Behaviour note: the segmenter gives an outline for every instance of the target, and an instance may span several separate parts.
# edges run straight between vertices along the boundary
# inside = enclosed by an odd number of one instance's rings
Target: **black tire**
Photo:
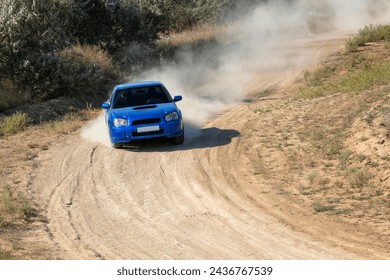
[[[119,149],[123,148],[123,143],[111,143],[111,146],[115,149]]]
[[[179,145],[183,144],[185,139],[184,130],[181,136],[178,136],[171,139],[172,144]]]

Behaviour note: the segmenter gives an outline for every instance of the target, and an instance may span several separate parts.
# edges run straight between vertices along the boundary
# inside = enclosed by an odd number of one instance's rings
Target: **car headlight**
[[[120,127],[127,126],[128,124],[128,120],[119,118],[115,118],[117,119],[114,119],[114,126],[116,127]]]
[[[177,112],[173,112],[165,116],[165,120],[168,122],[176,120],[180,119],[179,118],[179,116]]]

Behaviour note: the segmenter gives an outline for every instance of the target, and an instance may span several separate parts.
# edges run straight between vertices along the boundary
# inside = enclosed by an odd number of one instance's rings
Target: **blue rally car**
[[[134,140],[147,139],[165,137],[169,139],[175,144],[182,144],[184,141],[184,129],[181,112],[175,103],[183,99],[180,95],[172,98],[165,86],[160,82],[140,82],[138,83],[131,83],[116,85],[108,103],[103,103],[102,108],[106,110],[105,118],[108,128],[112,146],[115,148],[122,148],[124,143],[128,143]]]

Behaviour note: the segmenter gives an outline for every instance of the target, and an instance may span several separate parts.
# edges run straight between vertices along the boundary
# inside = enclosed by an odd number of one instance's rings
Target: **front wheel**
[[[115,149],[119,149],[123,148],[123,143],[111,143],[111,146]]]
[[[184,130],[182,134],[182,135],[175,137],[171,138],[172,145],[173,144],[178,145],[183,144],[185,139],[184,132]]]

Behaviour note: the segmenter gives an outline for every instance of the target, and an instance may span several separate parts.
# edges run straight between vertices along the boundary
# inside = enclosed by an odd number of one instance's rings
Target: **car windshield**
[[[113,107],[114,109],[127,107],[140,106],[154,104],[167,103],[171,101],[167,94],[161,86],[145,86],[147,87],[132,88],[117,90],[113,102]]]

